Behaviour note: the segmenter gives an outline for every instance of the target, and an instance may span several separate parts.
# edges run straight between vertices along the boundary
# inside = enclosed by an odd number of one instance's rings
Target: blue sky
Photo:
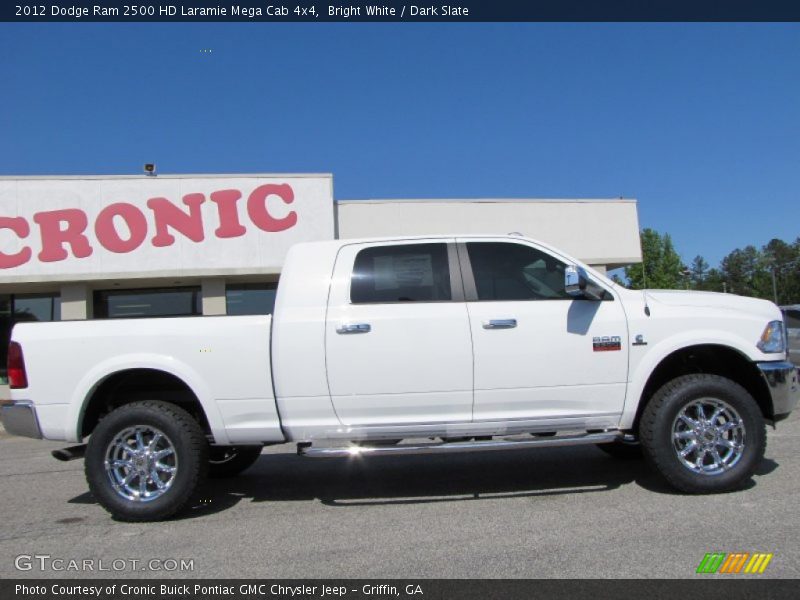
[[[632,197],[639,199],[640,225],[671,233],[685,261],[700,253],[713,264],[735,247],[764,244],[774,236],[793,241],[800,231],[800,24],[249,24],[0,24],[3,84],[0,90],[0,174],[88,174],[139,173],[143,162],[155,161],[162,172],[333,172],[336,198],[447,197]]]

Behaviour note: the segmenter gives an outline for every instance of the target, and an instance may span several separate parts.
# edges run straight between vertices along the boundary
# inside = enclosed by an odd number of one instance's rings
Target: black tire
[[[762,460],[766,449],[766,431],[764,419],[758,405],[751,395],[740,385],[724,377],[707,374],[693,374],[679,377],[665,384],[652,398],[643,411],[640,426],[640,440],[646,458],[672,487],[684,492],[700,494],[730,491],[740,489],[746,485]],[[738,457],[725,468],[714,470],[715,466],[721,464],[712,454],[710,459],[704,449],[703,443],[714,449],[719,458],[721,445],[717,445],[714,438],[716,427],[698,437],[695,430],[679,423],[679,415],[694,415],[694,420],[700,423],[699,412],[691,412],[698,404],[707,404],[703,412],[715,407],[725,407],[734,418],[726,421],[724,416],[715,422],[720,424],[742,422],[743,428],[739,437],[723,440],[727,444],[734,443],[738,449],[724,450]],[[697,471],[682,462],[679,454],[693,443],[693,449],[685,459],[699,469],[708,468],[707,472]],[[681,433],[702,440],[699,445],[696,440],[676,440]],[[679,432],[680,427],[688,428]]]
[[[616,459],[627,460],[634,460],[643,458],[643,452],[641,444],[637,442],[626,442],[616,441],[610,443],[596,444],[597,448]]]
[[[125,521],[156,521],[168,518],[184,508],[206,476],[208,465],[208,443],[198,422],[187,412],[174,404],[158,401],[140,401],[124,405],[111,412],[99,422],[89,439],[86,452],[85,467],[86,478],[92,495],[114,518]],[[162,460],[171,461],[173,474],[164,476],[169,478],[169,486],[163,491],[153,489],[154,498],[144,501],[137,501],[126,497],[114,487],[112,472],[106,469],[106,458],[112,448],[128,447],[136,451],[137,447],[118,442],[119,436],[134,429],[162,433],[172,451],[169,457],[154,459],[160,469]],[[150,480],[146,487],[156,487],[155,480]],[[136,469],[125,467],[123,473],[130,473]],[[133,479],[141,484],[141,480],[134,474]],[[146,469],[144,462],[140,467]]]
[[[211,446],[209,449],[209,455],[208,474],[209,478],[223,478],[237,475],[251,466],[257,461],[261,454],[263,446],[259,445],[255,446]]]

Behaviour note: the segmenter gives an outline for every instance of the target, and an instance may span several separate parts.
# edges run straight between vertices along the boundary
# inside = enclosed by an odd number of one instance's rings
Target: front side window
[[[360,251],[356,257],[351,284],[351,303],[427,302],[436,301],[448,301],[452,299],[448,261],[447,246],[442,243],[370,247]]]
[[[466,244],[474,276],[478,300],[510,301],[527,300],[549,300],[572,299],[564,290],[564,273],[566,265],[551,255],[526,245],[498,242],[472,242]]]

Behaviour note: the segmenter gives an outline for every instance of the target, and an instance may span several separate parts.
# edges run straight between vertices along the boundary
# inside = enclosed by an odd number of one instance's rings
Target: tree
[[[693,259],[691,266],[689,267],[690,273],[689,277],[693,288],[699,290],[704,289],[704,285],[709,269],[709,265],[702,256],[698,255]]]
[[[726,283],[723,274],[718,268],[711,268],[707,273],[703,281],[702,285],[699,289],[706,291],[721,292],[727,292],[727,281]]]
[[[769,277],[764,267],[764,260],[762,254],[751,244],[742,249],[736,249],[727,255],[721,262],[721,267],[729,292],[747,296],[764,297],[768,293]]]
[[[643,259],[642,263],[626,267],[625,273],[632,289],[643,289],[644,287],[666,289],[675,289],[683,287],[685,267],[675,249],[669,234],[662,235],[653,229],[645,228],[640,235]]]
[[[770,278],[770,288],[766,297],[775,301],[779,304],[788,304],[800,298],[800,237],[794,244],[789,244],[779,239],[772,239],[762,250],[766,270]]]

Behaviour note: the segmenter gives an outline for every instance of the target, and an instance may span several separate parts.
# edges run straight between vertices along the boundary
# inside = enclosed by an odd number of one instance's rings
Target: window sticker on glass
[[[375,286],[376,290],[396,289],[400,287],[420,287],[433,285],[433,267],[430,254],[407,255],[385,256],[376,256],[374,260]]]

